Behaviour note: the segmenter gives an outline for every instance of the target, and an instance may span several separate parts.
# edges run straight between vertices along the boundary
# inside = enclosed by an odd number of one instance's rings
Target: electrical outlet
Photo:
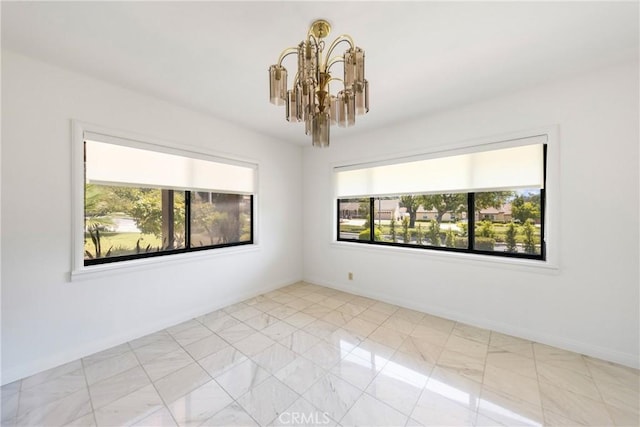
[[[354,273],[350,272],[348,274],[348,280],[353,280],[353,274]]]

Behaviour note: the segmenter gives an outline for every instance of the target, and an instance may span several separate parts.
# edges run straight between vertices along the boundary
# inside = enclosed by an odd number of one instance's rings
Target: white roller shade
[[[232,164],[141,149],[133,147],[90,140],[85,140],[85,176],[88,183],[111,185],[218,192],[250,194],[254,193],[255,167]]]
[[[524,188],[544,188],[544,179],[543,146],[539,138],[531,139],[539,143],[444,157],[424,159],[412,161],[405,158],[401,163],[378,165],[360,165],[336,169],[337,197],[354,197],[388,195],[493,191]]]

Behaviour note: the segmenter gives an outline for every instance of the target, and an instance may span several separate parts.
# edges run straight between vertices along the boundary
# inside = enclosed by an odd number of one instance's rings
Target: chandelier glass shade
[[[369,112],[369,103],[368,82],[365,78],[364,51],[355,45],[351,36],[345,34],[338,37],[330,44],[325,54],[325,44],[322,39],[329,35],[331,28],[326,20],[317,20],[311,26],[305,39],[298,46],[285,49],[280,55],[277,64],[269,66],[270,102],[278,106],[285,106],[287,121],[294,123],[304,122],[306,135],[311,135],[313,147],[329,147],[330,126],[336,124],[341,127],[354,126],[356,116]],[[290,55],[297,55],[297,68],[291,89],[288,89],[288,71],[282,64],[283,60]],[[347,43],[350,47],[340,56],[331,56],[339,43]],[[342,63],[343,73],[342,78],[332,76],[331,69],[336,63]],[[342,89],[334,95],[330,92],[330,83],[341,84]]]

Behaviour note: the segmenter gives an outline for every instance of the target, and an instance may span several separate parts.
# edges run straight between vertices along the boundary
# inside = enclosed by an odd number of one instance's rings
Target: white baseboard
[[[424,303],[397,297],[385,293],[375,292],[359,287],[350,286],[342,284],[330,283],[318,278],[305,278],[303,282],[319,285],[370,298],[452,320],[464,323],[481,328],[488,329],[505,334],[552,346],[616,363],[636,369],[640,369],[640,360],[638,355],[626,353],[578,341],[565,337],[540,333],[526,328],[517,327],[513,325],[481,318],[472,317],[462,313],[447,310]]]
[[[132,340],[167,328],[250,298],[299,282],[300,278],[294,280],[253,289],[226,299],[217,301],[213,304],[207,304],[196,308],[188,312],[183,312],[169,318],[163,317],[157,322],[128,330],[124,333],[107,337],[86,343],[62,352],[55,353],[42,358],[24,363],[2,372],[2,376],[0,384],[4,385],[12,382],[90,355],[127,342]]]

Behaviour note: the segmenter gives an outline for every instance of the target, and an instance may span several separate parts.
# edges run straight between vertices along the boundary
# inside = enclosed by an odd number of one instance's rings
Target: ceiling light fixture
[[[364,51],[355,45],[351,36],[345,34],[340,36],[333,41],[323,57],[325,44],[322,39],[328,36],[331,30],[330,24],[325,20],[316,20],[311,26],[305,39],[296,47],[287,48],[281,53],[277,63],[269,68],[270,94],[270,102],[275,105],[286,105],[286,119],[290,122],[305,122],[305,133],[312,136],[312,147],[329,147],[329,130],[332,123],[342,127],[348,127],[355,124],[355,116],[369,112],[368,95],[368,82],[364,76]],[[287,90],[287,71],[282,65],[283,58],[297,53],[298,68],[294,78],[292,89]],[[332,77],[330,70],[333,65],[339,62],[343,63],[344,78]],[[340,42],[349,43],[349,49],[341,56],[330,57],[333,51]],[[331,95],[329,85],[335,81],[341,81],[344,87],[335,95]]]

